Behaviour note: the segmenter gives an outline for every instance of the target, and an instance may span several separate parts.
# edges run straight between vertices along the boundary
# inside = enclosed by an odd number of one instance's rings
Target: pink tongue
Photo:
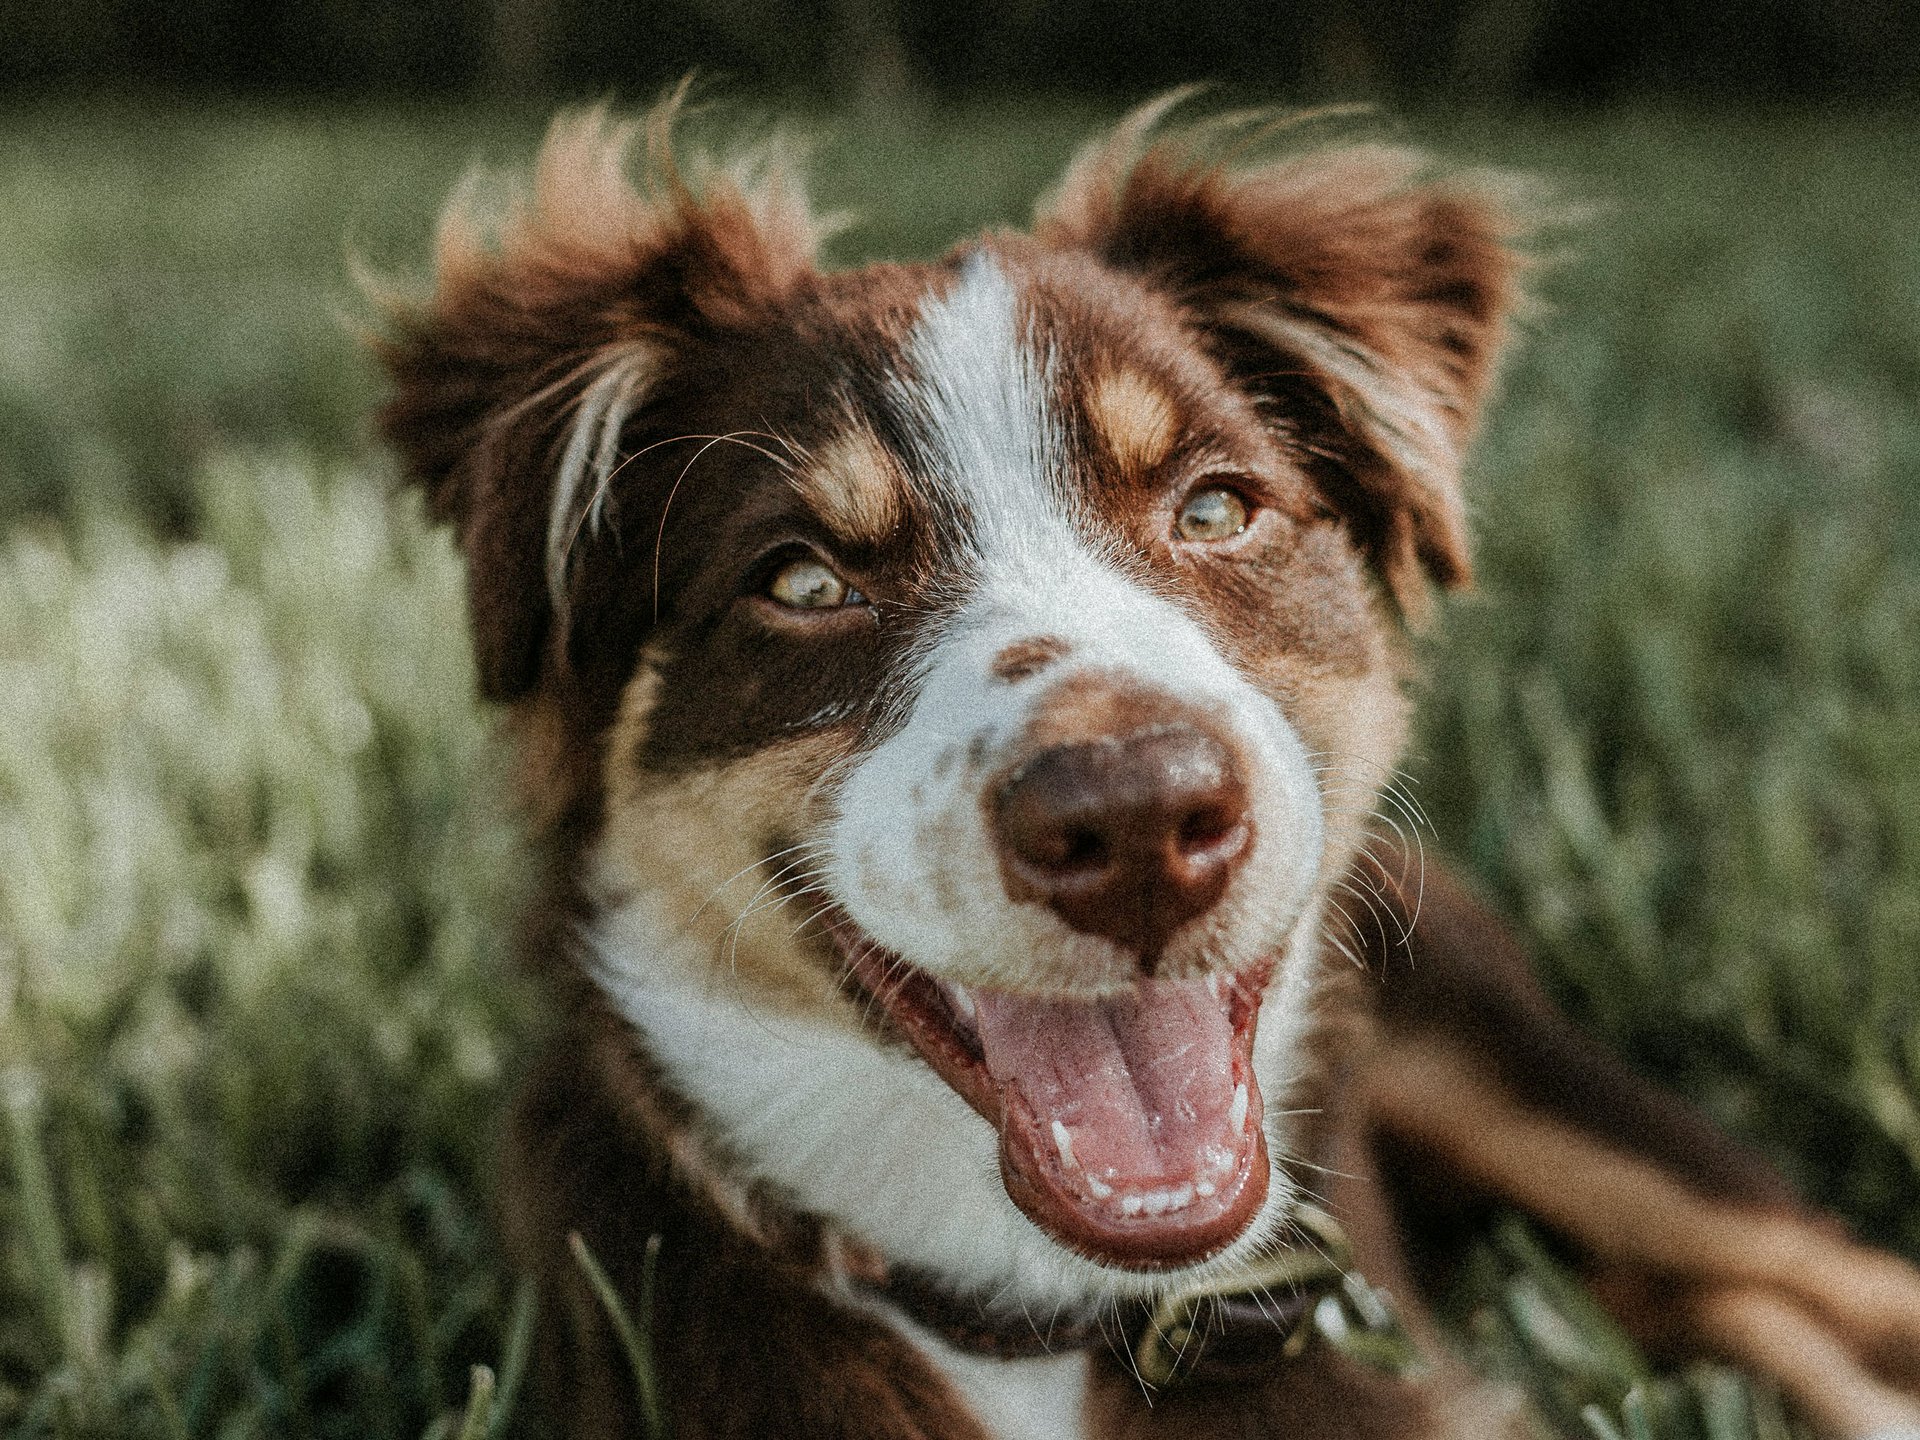
[[[975,990],[977,1028],[987,1070],[1002,1094],[1016,1088],[1038,1122],[1039,1135],[1069,1146],[1074,1167],[1115,1190],[1179,1184],[1229,1168],[1238,1149],[1232,1033],[1226,994],[1215,996],[1204,982],[1142,982],[1133,993],[1102,1001],[1072,1001]]]

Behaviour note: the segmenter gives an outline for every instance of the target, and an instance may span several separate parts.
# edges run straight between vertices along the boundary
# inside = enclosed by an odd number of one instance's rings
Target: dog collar
[[[1280,1359],[1296,1357],[1322,1342],[1398,1376],[1418,1368],[1419,1353],[1398,1323],[1387,1296],[1371,1287],[1353,1267],[1352,1246],[1342,1226],[1326,1212],[1301,1202],[1288,1217],[1296,1239],[1233,1270],[1161,1298],[1136,1332],[1129,1352],[1141,1382],[1161,1390],[1197,1380],[1251,1380]]]
[[[1321,1343],[1396,1375],[1412,1374],[1420,1365],[1418,1352],[1397,1321],[1389,1299],[1352,1270],[1352,1247],[1341,1225],[1323,1211],[1303,1203],[1289,1215],[1294,1240],[1224,1274],[1101,1318],[1040,1324],[1025,1317],[1000,1318],[917,1272],[881,1269],[860,1275],[858,1284],[958,1350],[1005,1360],[1101,1348],[1125,1355],[1141,1383],[1162,1391],[1192,1383],[1251,1379]]]

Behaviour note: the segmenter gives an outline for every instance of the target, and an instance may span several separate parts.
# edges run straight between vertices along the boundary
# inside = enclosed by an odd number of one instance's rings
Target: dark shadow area
[[[1200,77],[1269,94],[1595,103],[1635,96],[1723,101],[1881,101],[1915,95],[1920,74],[1920,7],[1894,0],[1769,0],[1678,6],[1633,0],[1600,7],[1571,0],[1452,0],[1414,7],[1381,0],[1302,0],[1267,7],[1233,0],[1162,4],[1019,0],[813,0],[800,6],[764,0],[675,0],[641,6],[586,5],[579,0],[470,0],[460,5],[293,0],[14,0],[0,47],[0,91],[208,89],[247,95],[548,96],[602,91],[645,92],[694,69],[734,86],[840,100],[1029,93],[1129,95]]]

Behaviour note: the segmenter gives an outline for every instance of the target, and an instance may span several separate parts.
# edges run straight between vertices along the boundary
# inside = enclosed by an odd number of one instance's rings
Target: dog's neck
[[[903,1047],[887,1045],[842,1017],[766,1006],[716,966],[707,944],[671,923],[668,904],[650,891],[624,888],[624,897],[596,908],[586,936],[587,969],[617,1013],[633,1026],[666,1085],[690,1106],[699,1135],[658,1136],[669,1155],[698,1153],[707,1183],[777,1194],[901,1272],[930,1278],[948,1293],[986,1304],[985,1314],[1078,1323],[1122,1300],[1153,1298],[1205,1271],[1232,1269],[1272,1242],[1295,1195],[1278,1158],[1300,1156],[1293,1116],[1312,1107],[1311,1034],[1320,961],[1318,916],[1297,925],[1263,1007],[1255,1049],[1275,1167],[1270,1201],[1247,1234],[1207,1265],[1165,1276],[1119,1271],[1084,1260],[1041,1232],[1011,1203],[1000,1178],[995,1134],[950,1087]]]

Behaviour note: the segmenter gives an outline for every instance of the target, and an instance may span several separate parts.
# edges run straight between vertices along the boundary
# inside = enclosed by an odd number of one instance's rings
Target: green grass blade
[[[463,1422],[458,1433],[458,1440],[482,1440],[492,1432],[495,1422],[494,1406],[495,1380],[493,1371],[485,1365],[474,1365],[470,1375],[470,1392]]]
[[[56,1340],[57,1351],[71,1362],[75,1360],[76,1340],[70,1321],[70,1299],[64,1240],[49,1167],[39,1131],[39,1090],[34,1076],[24,1070],[0,1077],[0,1108],[5,1111],[25,1237],[48,1331]]]
[[[1626,1434],[1626,1440],[1656,1440],[1655,1423],[1651,1412],[1649,1393],[1645,1383],[1635,1383],[1626,1393],[1621,1402],[1621,1412]]]
[[[1756,1440],[1747,1384],[1728,1372],[1715,1367],[1697,1373],[1691,1378],[1706,1440]]]
[[[517,1284],[502,1358],[497,1396],[489,1437],[498,1436],[512,1416],[530,1353],[537,1303],[532,1283],[523,1278]]]
[[[611,1281],[578,1232],[569,1235],[569,1244],[575,1259],[613,1325],[627,1357],[649,1440],[665,1440],[667,1431],[652,1360],[651,1347],[651,1321],[654,1279],[662,1237],[656,1234],[649,1237],[643,1262],[640,1300],[644,1328],[635,1326]]]

